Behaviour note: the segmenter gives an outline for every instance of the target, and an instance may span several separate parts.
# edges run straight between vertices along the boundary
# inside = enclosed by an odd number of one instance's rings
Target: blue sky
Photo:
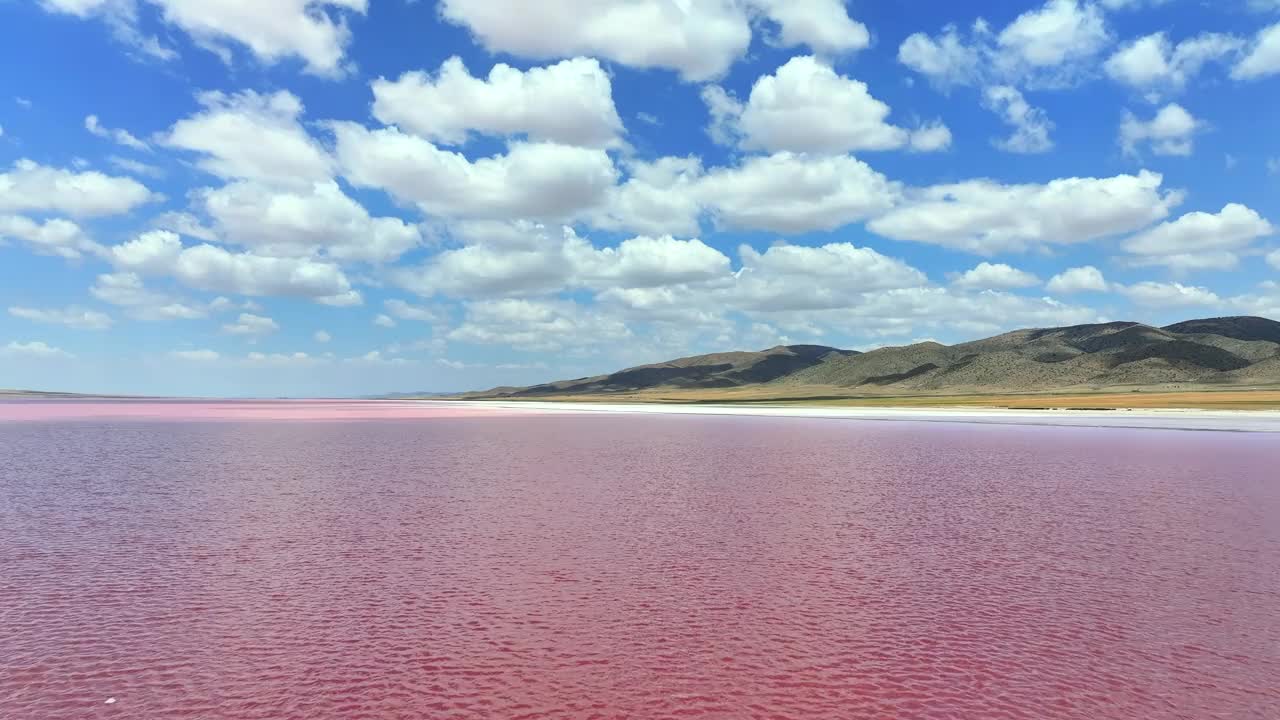
[[[0,387],[193,395],[345,395],[525,384],[701,352],[811,342],[862,349],[932,339],[953,343],[1016,328],[1126,319],[1162,324],[1192,317],[1280,313],[1280,1],[1062,0],[987,3],[741,0],[520,0],[0,0],[0,356]]]

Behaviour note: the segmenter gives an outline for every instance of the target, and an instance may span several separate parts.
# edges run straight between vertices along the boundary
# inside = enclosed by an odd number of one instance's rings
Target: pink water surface
[[[39,421],[0,421],[0,718],[114,718],[376,719],[399,718],[1278,718],[1280,706],[1280,444],[1270,435],[778,418],[408,412],[390,405],[385,416],[361,403],[315,415],[269,404],[250,421],[196,405],[125,417],[43,410]]]

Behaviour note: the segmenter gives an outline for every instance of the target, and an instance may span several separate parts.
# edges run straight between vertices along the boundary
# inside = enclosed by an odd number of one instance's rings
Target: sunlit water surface
[[[374,719],[403,718],[1278,718],[1280,714],[1280,443],[1271,435],[733,417],[541,414],[347,403],[101,404],[7,404],[0,434],[0,718]]]

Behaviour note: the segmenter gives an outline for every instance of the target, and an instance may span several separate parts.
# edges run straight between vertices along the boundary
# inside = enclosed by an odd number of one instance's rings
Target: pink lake
[[[0,403],[0,717],[39,720],[69,718],[376,720],[395,718],[1258,718],[1280,718],[1280,442],[1266,434],[780,418],[541,413],[370,403],[34,403]]]

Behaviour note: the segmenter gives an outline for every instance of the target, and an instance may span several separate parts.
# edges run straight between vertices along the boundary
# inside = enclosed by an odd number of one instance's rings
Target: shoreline
[[[488,407],[506,412],[522,409],[533,412],[780,417],[882,421],[960,423],[964,424],[1181,430],[1188,431],[1255,432],[1280,433],[1280,410],[1128,409],[1101,410],[1097,409],[1011,409],[980,407],[858,407],[715,404],[558,402],[483,400],[453,401],[425,400],[418,402],[458,404],[474,407]]]

